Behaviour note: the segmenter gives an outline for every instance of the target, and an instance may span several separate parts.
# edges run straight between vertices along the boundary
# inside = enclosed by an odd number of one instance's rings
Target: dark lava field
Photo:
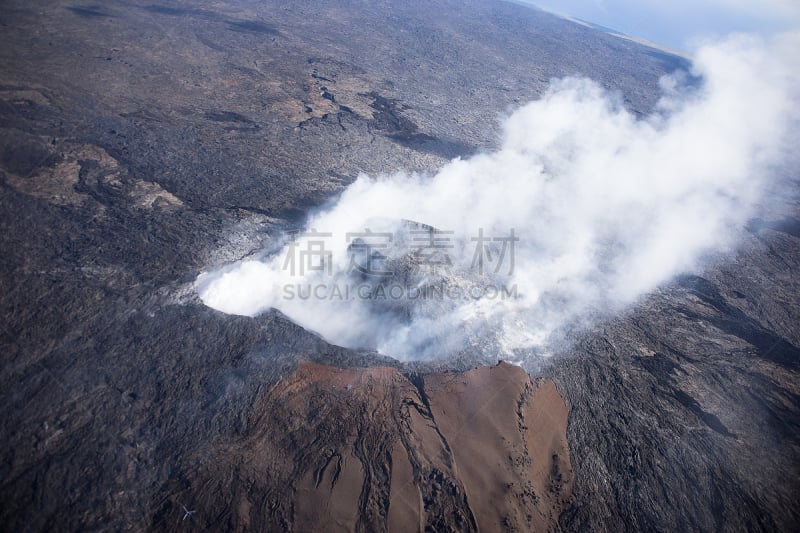
[[[379,354],[336,347],[272,310],[256,318],[227,315],[204,306],[192,286],[199,273],[260,251],[364,173],[438,169],[450,159],[495,149],[502,116],[541,95],[553,78],[581,74],[620,94],[623,106],[642,117],[659,101],[659,77],[685,65],[687,60],[527,7],[499,0],[313,1],[236,0],[209,2],[134,0],[84,4],[61,0],[5,0],[0,11],[0,526],[3,531],[335,531],[623,531],[797,531],[800,527],[800,200],[796,168],[767,193],[774,209],[746,225],[736,251],[720,255],[705,272],[682,275],[624,313],[585,331],[531,377],[509,364],[480,367],[459,358],[405,364]]]

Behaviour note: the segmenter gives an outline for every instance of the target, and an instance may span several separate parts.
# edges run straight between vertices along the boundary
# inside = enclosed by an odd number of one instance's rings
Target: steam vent
[[[605,0],[601,11],[552,13],[527,0],[124,0],[4,0],[0,13],[0,531],[6,532],[432,532],[800,531],[800,182],[798,154],[800,9],[791,2],[733,2],[635,3]],[[694,27],[718,35],[687,47],[682,37]],[[732,21],[756,34],[726,36]]]

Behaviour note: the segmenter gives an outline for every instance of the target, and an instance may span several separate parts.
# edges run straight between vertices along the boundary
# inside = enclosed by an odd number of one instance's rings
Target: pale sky
[[[766,34],[800,28],[800,0],[587,0],[522,0],[540,7],[614,29],[635,37],[640,37],[677,50],[690,51],[698,41],[721,36],[734,32],[746,32]]]

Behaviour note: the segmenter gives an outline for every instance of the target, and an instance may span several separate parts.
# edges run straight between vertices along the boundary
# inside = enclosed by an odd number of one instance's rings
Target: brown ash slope
[[[189,459],[194,466],[181,478],[174,479],[154,519],[153,528],[171,530],[180,527],[182,518],[173,511],[184,503],[199,511],[193,520],[202,528],[231,530],[358,531],[485,530],[552,530],[570,498],[571,474],[566,438],[567,407],[551,381],[532,381],[522,369],[505,363],[464,372],[406,376],[392,367],[341,369],[303,362],[293,374],[256,397],[255,408],[260,414],[242,436],[232,440],[213,438]]]
[[[8,1],[0,12],[0,400],[4,413],[0,427],[0,527],[9,531],[139,530],[224,524],[243,528],[243,501],[265,510],[270,461],[260,471],[249,445],[278,446],[268,426],[283,423],[273,408],[301,359],[341,367],[393,366],[391,360],[331,346],[273,312],[254,319],[221,315],[199,304],[189,285],[200,270],[258,251],[362,172],[436,168],[450,157],[493,147],[500,112],[539,95],[551,78],[582,73],[619,92],[629,109],[645,115],[658,99],[658,76],[683,63],[674,57],[539,12],[505,2],[218,2],[198,7],[195,3]],[[796,529],[798,525],[798,345],[798,182],[775,192],[784,207],[749,226],[741,250],[701,276],[687,277],[642,302],[631,313],[592,331],[549,370],[570,406],[568,437],[575,504],[559,517],[563,529]],[[430,383],[430,370],[464,369],[476,361],[442,361],[412,368]],[[432,497],[432,508],[469,514],[450,493]],[[421,400],[404,376],[385,394]],[[446,407],[435,418],[442,433],[461,416]],[[346,403],[333,403],[338,419],[354,425]],[[341,455],[354,447],[334,434],[330,447]],[[296,447],[324,451],[328,443],[298,441]],[[183,521],[183,503],[197,509],[196,519]],[[254,478],[242,477],[233,466],[248,463]],[[465,492],[476,486],[462,476],[452,477]],[[454,464],[465,449],[453,447]]]

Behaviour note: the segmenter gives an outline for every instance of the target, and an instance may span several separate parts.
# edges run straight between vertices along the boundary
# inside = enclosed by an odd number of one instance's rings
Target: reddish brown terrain
[[[215,530],[366,531],[482,530],[539,531],[553,530],[571,495],[572,473],[566,438],[568,407],[551,380],[532,380],[521,368],[504,363],[463,372],[405,375],[394,368],[381,367],[341,369],[303,361],[297,370],[258,398],[260,416],[244,436],[231,442],[217,441],[197,453],[195,468],[162,504],[169,528],[182,525],[181,505],[197,512],[189,518],[199,526]]]
[[[597,81],[637,117],[648,117],[661,96],[661,76],[690,66],[685,59],[517,3],[497,0],[293,1],[257,0],[133,0],[85,3],[78,0],[5,0],[0,15],[0,531],[418,531],[800,531],[800,164],[790,165],[769,195],[772,208],[740,230],[740,247],[704,271],[680,277],[621,314],[582,333],[530,372],[553,380],[533,380],[518,368],[496,363],[494,351],[405,364],[372,352],[335,347],[273,310],[255,318],[222,314],[203,305],[192,287],[199,274],[268,250],[362,174],[438,170],[452,158],[495,150],[500,139],[500,116],[542,96],[554,79],[577,75]]]

